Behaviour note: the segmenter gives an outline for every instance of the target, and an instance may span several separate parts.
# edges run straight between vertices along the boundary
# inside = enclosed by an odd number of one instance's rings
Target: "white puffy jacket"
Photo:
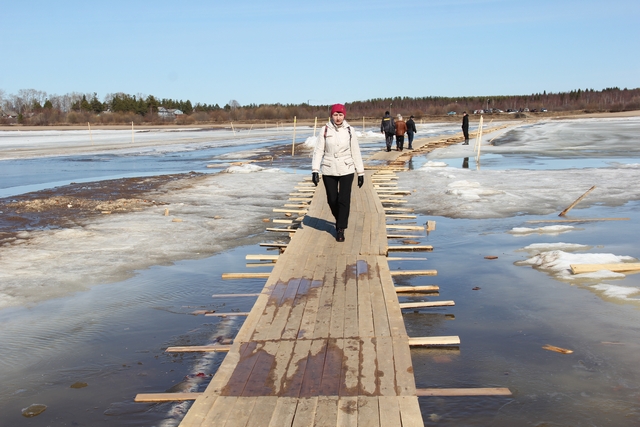
[[[364,167],[356,133],[345,120],[338,128],[333,122],[327,123],[320,131],[313,154],[312,167],[312,172],[320,172],[324,175],[333,176],[341,176],[351,174],[355,172],[359,175],[364,175]]]

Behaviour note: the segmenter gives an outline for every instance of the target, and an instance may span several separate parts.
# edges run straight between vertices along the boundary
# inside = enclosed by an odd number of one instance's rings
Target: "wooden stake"
[[[293,132],[292,149],[292,154],[290,155],[294,156],[295,154],[295,146],[296,128],[296,116],[294,116],[294,127]]]
[[[89,122],[87,123],[88,125],[90,135],[91,145],[94,145],[92,137],[91,126],[90,128],[90,124]]]
[[[132,120],[131,124],[132,134],[132,145],[134,142],[134,123]]]
[[[594,185],[581,196],[576,200],[568,207],[559,214],[559,216],[563,216],[571,209],[576,205],[588,194],[597,187]]]
[[[317,117],[315,117],[314,126],[314,131],[313,136],[316,137],[317,120]]]

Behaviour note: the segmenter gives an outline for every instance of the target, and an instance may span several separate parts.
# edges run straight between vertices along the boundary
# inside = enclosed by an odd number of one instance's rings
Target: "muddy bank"
[[[187,186],[196,179],[207,174],[192,173],[164,175],[149,177],[116,179],[89,183],[74,183],[64,186],[0,199],[0,245],[13,241],[22,231],[63,228],[73,226],[97,216],[130,212],[140,210],[149,207],[168,204],[165,202],[154,200],[154,195],[164,185],[170,183]]]

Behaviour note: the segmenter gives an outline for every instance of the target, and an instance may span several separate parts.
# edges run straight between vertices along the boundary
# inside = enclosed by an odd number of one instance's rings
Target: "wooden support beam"
[[[451,346],[460,345],[460,340],[458,336],[441,336],[437,337],[412,337],[408,338],[410,346]]]
[[[277,243],[273,242],[275,243],[260,243],[259,246],[268,247],[286,248],[289,245],[285,243]]]
[[[231,345],[206,345],[204,346],[182,346],[168,347],[164,352],[227,352],[231,349]]]
[[[604,221],[615,221],[630,220],[630,218],[584,218],[582,219],[565,219],[543,220],[530,220],[525,222],[530,223],[553,223],[574,222],[581,222]]]
[[[290,213],[305,214],[309,211],[307,210],[291,209],[273,208],[272,210],[273,212],[284,213]]]
[[[404,245],[402,246],[390,246],[388,247],[388,251],[405,251],[409,252],[412,251],[431,251],[433,250],[433,246],[429,245],[418,246],[414,245]]]
[[[393,225],[387,224],[386,227],[388,229],[392,229],[411,230],[424,230],[425,228],[424,226],[420,226],[400,225]]]
[[[386,211],[408,212],[414,212],[414,210],[413,208],[409,208],[391,207],[384,207],[382,208]]]
[[[427,285],[423,286],[396,286],[394,289],[396,293],[427,293],[436,292],[440,289],[438,285]]]
[[[249,254],[244,258],[247,260],[277,260],[279,257],[279,255],[261,255]]]
[[[396,214],[395,214],[386,214],[385,216],[388,218],[407,219],[414,219],[418,217],[415,215]]]
[[[393,234],[389,234],[388,233],[387,238],[394,238],[394,239],[398,238],[411,239],[415,238],[419,238],[422,236],[416,235],[401,235]]]
[[[398,271],[391,271],[391,275],[394,276],[420,275],[424,275],[433,276],[437,275],[437,270],[400,270]]]
[[[262,272],[260,273],[223,273],[222,275],[222,279],[243,279],[248,278],[252,279],[259,278],[265,278],[265,279],[269,277],[270,273],[266,272]]]
[[[407,200],[397,199],[381,199],[380,202],[384,204],[387,203],[387,204],[398,203],[407,203]]]
[[[427,258],[419,257],[387,257],[387,261],[423,261],[427,260]]]
[[[427,231],[434,231],[436,228],[436,221],[430,220],[428,220],[426,225]]]
[[[595,272],[601,270],[608,270],[614,272],[623,272],[640,271],[640,263],[612,263],[610,264],[571,264],[570,266],[573,274],[587,273],[591,272]]]
[[[179,392],[175,393],[141,393],[136,395],[134,399],[135,402],[160,402],[181,401],[194,400],[203,394],[202,392]]]
[[[282,232],[295,233],[296,231],[296,229],[292,228],[293,229],[270,228],[266,228],[266,231],[275,232]]]
[[[508,388],[450,388],[446,389],[430,388],[424,389],[416,389],[416,394],[418,397],[439,396],[443,397],[446,396],[511,396],[512,394]]]
[[[234,297],[253,297],[261,295],[260,293],[246,293],[242,294],[213,294],[212,297],[215,298]]]
[[[250,314],[247,312],[235,312],[221,313],[217,313],[213,312],[215,313],[206,313],[205,316],[214,317],[224,317],[222,318],[229,317],[238,317],[247,316]]]
[[[273,224],[274,223],[285,224],[293,224],[294,222],[294,220],[286,219],[272,219]]]
[[[455,302],[451,300],[446,301],[442,301],[422,302],[399,303],[401,309],[424,308],[433,307],[454,306]]]

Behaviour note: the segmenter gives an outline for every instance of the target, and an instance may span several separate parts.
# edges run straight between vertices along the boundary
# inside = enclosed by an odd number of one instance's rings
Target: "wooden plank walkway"
[[[373,187],[370,172],[361,190],[354,183],[350,219],[344,244],[336,242],[333,218],[326,203],[324,188],[319,185],[306,215],[285,251],[278,259],[261,293],[207,389],[195,401],[180,426],[275,426],[422,426],[407,335],[387,261],[387,234],[384,209]]]

